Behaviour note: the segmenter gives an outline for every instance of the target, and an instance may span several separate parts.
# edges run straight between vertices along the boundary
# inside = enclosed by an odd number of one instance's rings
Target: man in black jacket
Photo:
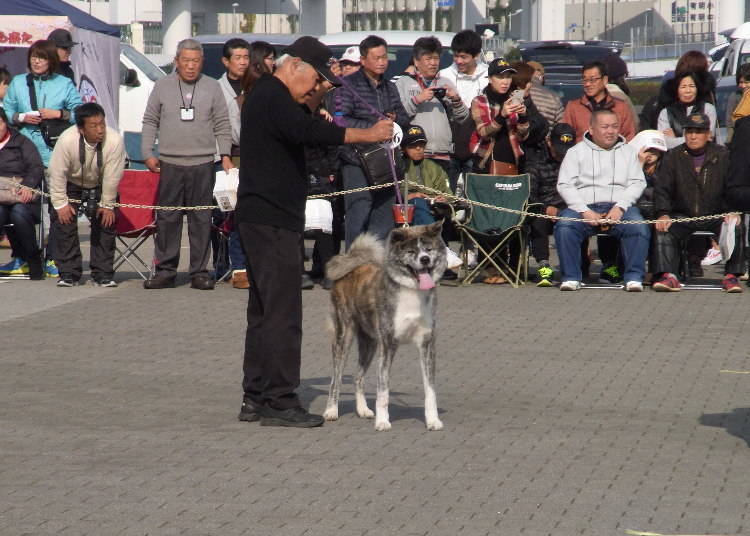
[[[323,417],[308,413],[301,405],[296,392],[300,378],[302,326],[302,303],[300,283],[302,274],[301,240],[303,236],[308,182],[305,176],[305,146],[384,142],[393,136],[393,121],[383,119],[368,129],[344,128],[306,113],[300,105],[321,86],[332,87],[340,82],[329,69],[335,61],[330,49],[312,37],[303,37],[294,42],[277,61],[278,68],[273,75],[263,74],[245,101],[242,112],[240,149],[242,165],[235,218],[248,260],[248,274],[251,282],[247,312],[243,381],[244,397],[239,419],[250,422],[260,420],[262,425],[304,427],[323,425]]]
[[[729,157],[727,149],[710,141],[711,137],[709,119],[705,114],[697,113],[688,116],[685,128],[685,142],[669,151],[664,158],[659,179],[654,186],[654,209],[659,222],[655,226],[656,231],[653,235],[651,268],[657,280],[652,287],[655,291],[679,291],[681,287],[675,275],[678,271],[680,255],[679,245],[695,231],[711,231],[718,237],[722,228],[722,219],[681,223],[671,223],[671,218],[696,217],[727,212],[729,208],[725,200],[725,192],[729,166]],[[730,293],[742,292],[737,276],[743,273],[743,243],[739,215],[730,215],[723,219],[724,224],[734,223],[734,249],[725,266],[726,275],[722,283],[723,290]]]

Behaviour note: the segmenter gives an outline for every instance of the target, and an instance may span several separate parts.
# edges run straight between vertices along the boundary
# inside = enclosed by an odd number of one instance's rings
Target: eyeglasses
[[[31,62],[46,62],[50,61],[46,58],[43,58],[32,56],[30,59]]]
[[[586,78],[581,79],[581,84],[586,85],[594,84],[603,78],[601,75],[600,77]]]

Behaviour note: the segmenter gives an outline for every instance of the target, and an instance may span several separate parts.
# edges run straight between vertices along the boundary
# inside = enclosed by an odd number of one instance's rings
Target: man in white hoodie
[[[636,152],[619,133],[619,119],[613,111],[604,109],[592,112],[588,131],[584,135],[583,140],[567,152],[558,177],[557,189],[567,206],[559,215],[563,217],[584,218],[588,222],[559,221],[555,226],[554,235],[562,270],[562,283],[560,289],[564,291],[575,291],[581,287],[581,245],[584,240],[598,232],[605,232],[619,238],[624,267],[625,291],[638,292],[643,290],[642,284],[649,247],[650,229],[646,224],[612,224],[604,220],[619,221],[643,219],[635,204],[647,185]]]
[[[440,71],[439,75],[441,79],[445,79],[452,83],[466,108],[470,109],[472,100],[481,94],[489,81],[487,64],[481,61],[482,39],[476,32],[467,29],[457,33],[450,42],[454,60],[452,65]],[[475,127],[470,115],[466,121],[452,123],[453,133],[454,151],[451,155],[448,172],[451,189],[455,192],[457,181],[460,173],[467,173],[472,171],[472,155],[469,149],[469,139]]]

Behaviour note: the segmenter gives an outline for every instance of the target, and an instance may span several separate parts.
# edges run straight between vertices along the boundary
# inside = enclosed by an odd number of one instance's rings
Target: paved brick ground
[[[713,290],[667,295],[587,289],[574,294],[532,287],[517,289],[482,286],[440,289],[438,400],[445,431],[428,433],[423,426],[421,382],[415,349],[402,349],[393,368],[392,432],[380,433],[354,415],[351,383],[344,385],[340,421],[312,430],[273,429],[237,421],[246,294],[223,285],[210,293],[181,288],[146,292],[134,278],[115,289],[56,289],[53,281],[0,283],[3,343],[0,360],[0,534],[255,535],[616,535],[632,529],[672,534],[749,534],[750,374],[722,374],[721,370],[749,371],[747,317],[750,293],[729,296]],[[318,288],[306,293],[302,397],[315,411],[323,411],[330,375],[329,337],[323,328],[329,295]]]

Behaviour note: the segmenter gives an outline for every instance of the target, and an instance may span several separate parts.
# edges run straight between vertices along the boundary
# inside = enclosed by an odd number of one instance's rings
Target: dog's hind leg
[[[333,369],[327,404],[323,416],[326,420],[331,421],[338,419],[338,405],[342,376],[353,338],[353,331],[349,318],[343,318],[343,315],[337,315],[333,318],[335,325],[335,332],[332,347]]]
[[[425,396],[424,409],[425,407],[425,423],[428,430],[435,431],[443,429],[443,424],[439,418],[436,400],[436,396],[434,384],[435,378],[436,361],[435,356],[435,340],[433,336],[429,336],[422,340],[419,346],[420,360],[422,372]]]
[[[371,337],[360,330],[357,335],[359,358],[358,370],[354,383],[355,389],[356,411],[359,417],[364,418],[372,418],[376,415],[367,405],[364,387],[364,380],[366,373],[370,366],[374,356],[377,347],[376,343]]]
[[[378,431],[387,431],[391,429],[391,424],[389,418],[389,378],[391,366],[397,345],[396,341],[381,341],[377,348],[378,356],[378,371],[377,384],[376,405],[375,428]]]

